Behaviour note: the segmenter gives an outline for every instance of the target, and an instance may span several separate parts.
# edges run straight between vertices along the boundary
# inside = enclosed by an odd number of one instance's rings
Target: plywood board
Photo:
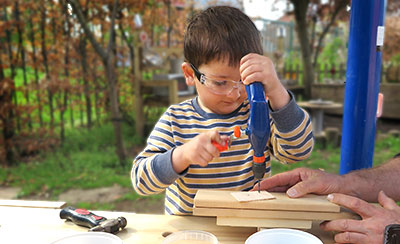
[[[66,206],[66,202],[45,201],[41,201],[23,200],[1,200],[0,198],[0,206],[20,207],[42,208],[47,208],[60,209]]]
[[[256,218],[277,219],[285,219],[308,220],[323,220],[346,219],[360,219],[359,215],[349,211],[342,209],[342,211],[338,213],[330,212],[311,212],[293,211],[271,210],[238,209],[218,208],[207,208],[195,207],[193,210],[193,215],[200,216],[206,216],[229,217]]]
[[[250,218],[230,217],[217,217],[217,225],[222,226],[226,226],[249,227],[253,227],[276,228],[286,228],[307,229],[311,229],[312,225],[312,221],[304,220],[292,220],[270,219]]]
[[[302,211],[325,212],[340,212],[340,208],[339,206],[328,201],[325,196],[321,196],[310,194],[300,198],[290,198],[284,193],[270,193],[277,199],[248,202],[239,202],[230,194],[234,191],[211,190],[205,189],[199,189],[194,200],[194,205],[197,207],[220,208],[254,209],[263,210],[281,210]]]
[[[273,195],[266,191],[259,191],[261,192],[255,191],[249,191],[245,192],[244,191],[240,192],[231,192],[231,194],[237,201],[242,202],[246,202],[264,200],[275,199],[275,197]]]

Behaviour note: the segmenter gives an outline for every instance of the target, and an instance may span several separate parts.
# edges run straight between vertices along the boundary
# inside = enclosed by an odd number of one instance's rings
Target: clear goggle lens
[[[209,78],[202,74],[200,80],[200,82],[209,88],[214,92],[218,94],[227,94],[231,93],[233,89],[238,88],[240,88],[244,86],[242,82],[241,81],[223,80],[216,80]]]

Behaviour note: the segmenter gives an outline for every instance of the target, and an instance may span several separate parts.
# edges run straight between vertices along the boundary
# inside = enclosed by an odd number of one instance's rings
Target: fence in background
[[[336,83],[345,83],[346,65],[343,63],[338,65],[317,65],[314,70],[315,74],[315,83],[329,84]],[[302,73],[303,71],[299,64],[295,65],[285,65],[279,73],[281,80],[291,85],[302,85]],[[400,64],[398,65],[387,65],[382,68],[381,79],[381,83],[400,83]]]
[[[345,64],[341,64],[339,65],[325,65],[317,66],[315,70],[315,81],[312,87],[312,99],[321,99],[340,103],[344,103],[345,77],[346,75]],[[400,77],[400,65],[389,65],[382,68],[380,90],[384,95],[383,113],[381,117],[383,118],[400,120],[400,115],[398,112],[398,108],[400,104]],[[301,100],[304,88],[302,85],[302,68],[298,65],[289,66],[287,64],[279,73],[282,83],[295,94],[297,100]],[[339,115],[343,115],[343,108],[339,109],[334,109],[327,111],[327,113]]]

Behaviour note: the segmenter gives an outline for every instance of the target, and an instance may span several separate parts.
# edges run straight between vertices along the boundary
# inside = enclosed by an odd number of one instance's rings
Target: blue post
[[[348,50],[348,56],[346,76],[345,93],[344,109],[342,131],[340,174],[344,174],[353,170],[372,167],[376,127],[376,113],[379,88],[381,65],[381,59],[380,44],[377,40],[378,26],[383,26],[383,22],[385,9],[385,0],[353,0],[351,4],[350,30]]]

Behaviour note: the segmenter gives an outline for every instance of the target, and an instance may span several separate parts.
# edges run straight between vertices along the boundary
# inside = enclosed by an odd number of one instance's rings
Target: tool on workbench
[[[69,220],[73,222],[78,225],[90,228],[89,231],[98,231],[112,233],[114,234],[125,228],[127,224],[127,220],[123,217],[119,217],[115,219],[108,219],[104,217],[95,214],[85,209],[77,209],[70,206],[63,208],[60,212],[60,218]]]
[[[230,135],[228,136],[230,137],[225,140],[224,140],[223,144],[220,144],[215,141],[212,141],[212,144],[221,152],[226,150],[230,147],[233,140],[238,139],[241,135],[241,130],[239,126],[235,126],[234,128],[234,132]]]
[[[253,149],[253,161],[252,170],[254,174],[255,179],[258,180],[258,190],[260,193],[260,182],[264,176],[266,169],[265,155],[264,154],[269,137],[270,133],[269,111],[268,106],[265,95],[264,88],[261,82],[255,82],[249,85],[246,85],[246,90],[248,98],[250,105],[250,112],[246,130],[245,131],[248,136],[251,145]]]

